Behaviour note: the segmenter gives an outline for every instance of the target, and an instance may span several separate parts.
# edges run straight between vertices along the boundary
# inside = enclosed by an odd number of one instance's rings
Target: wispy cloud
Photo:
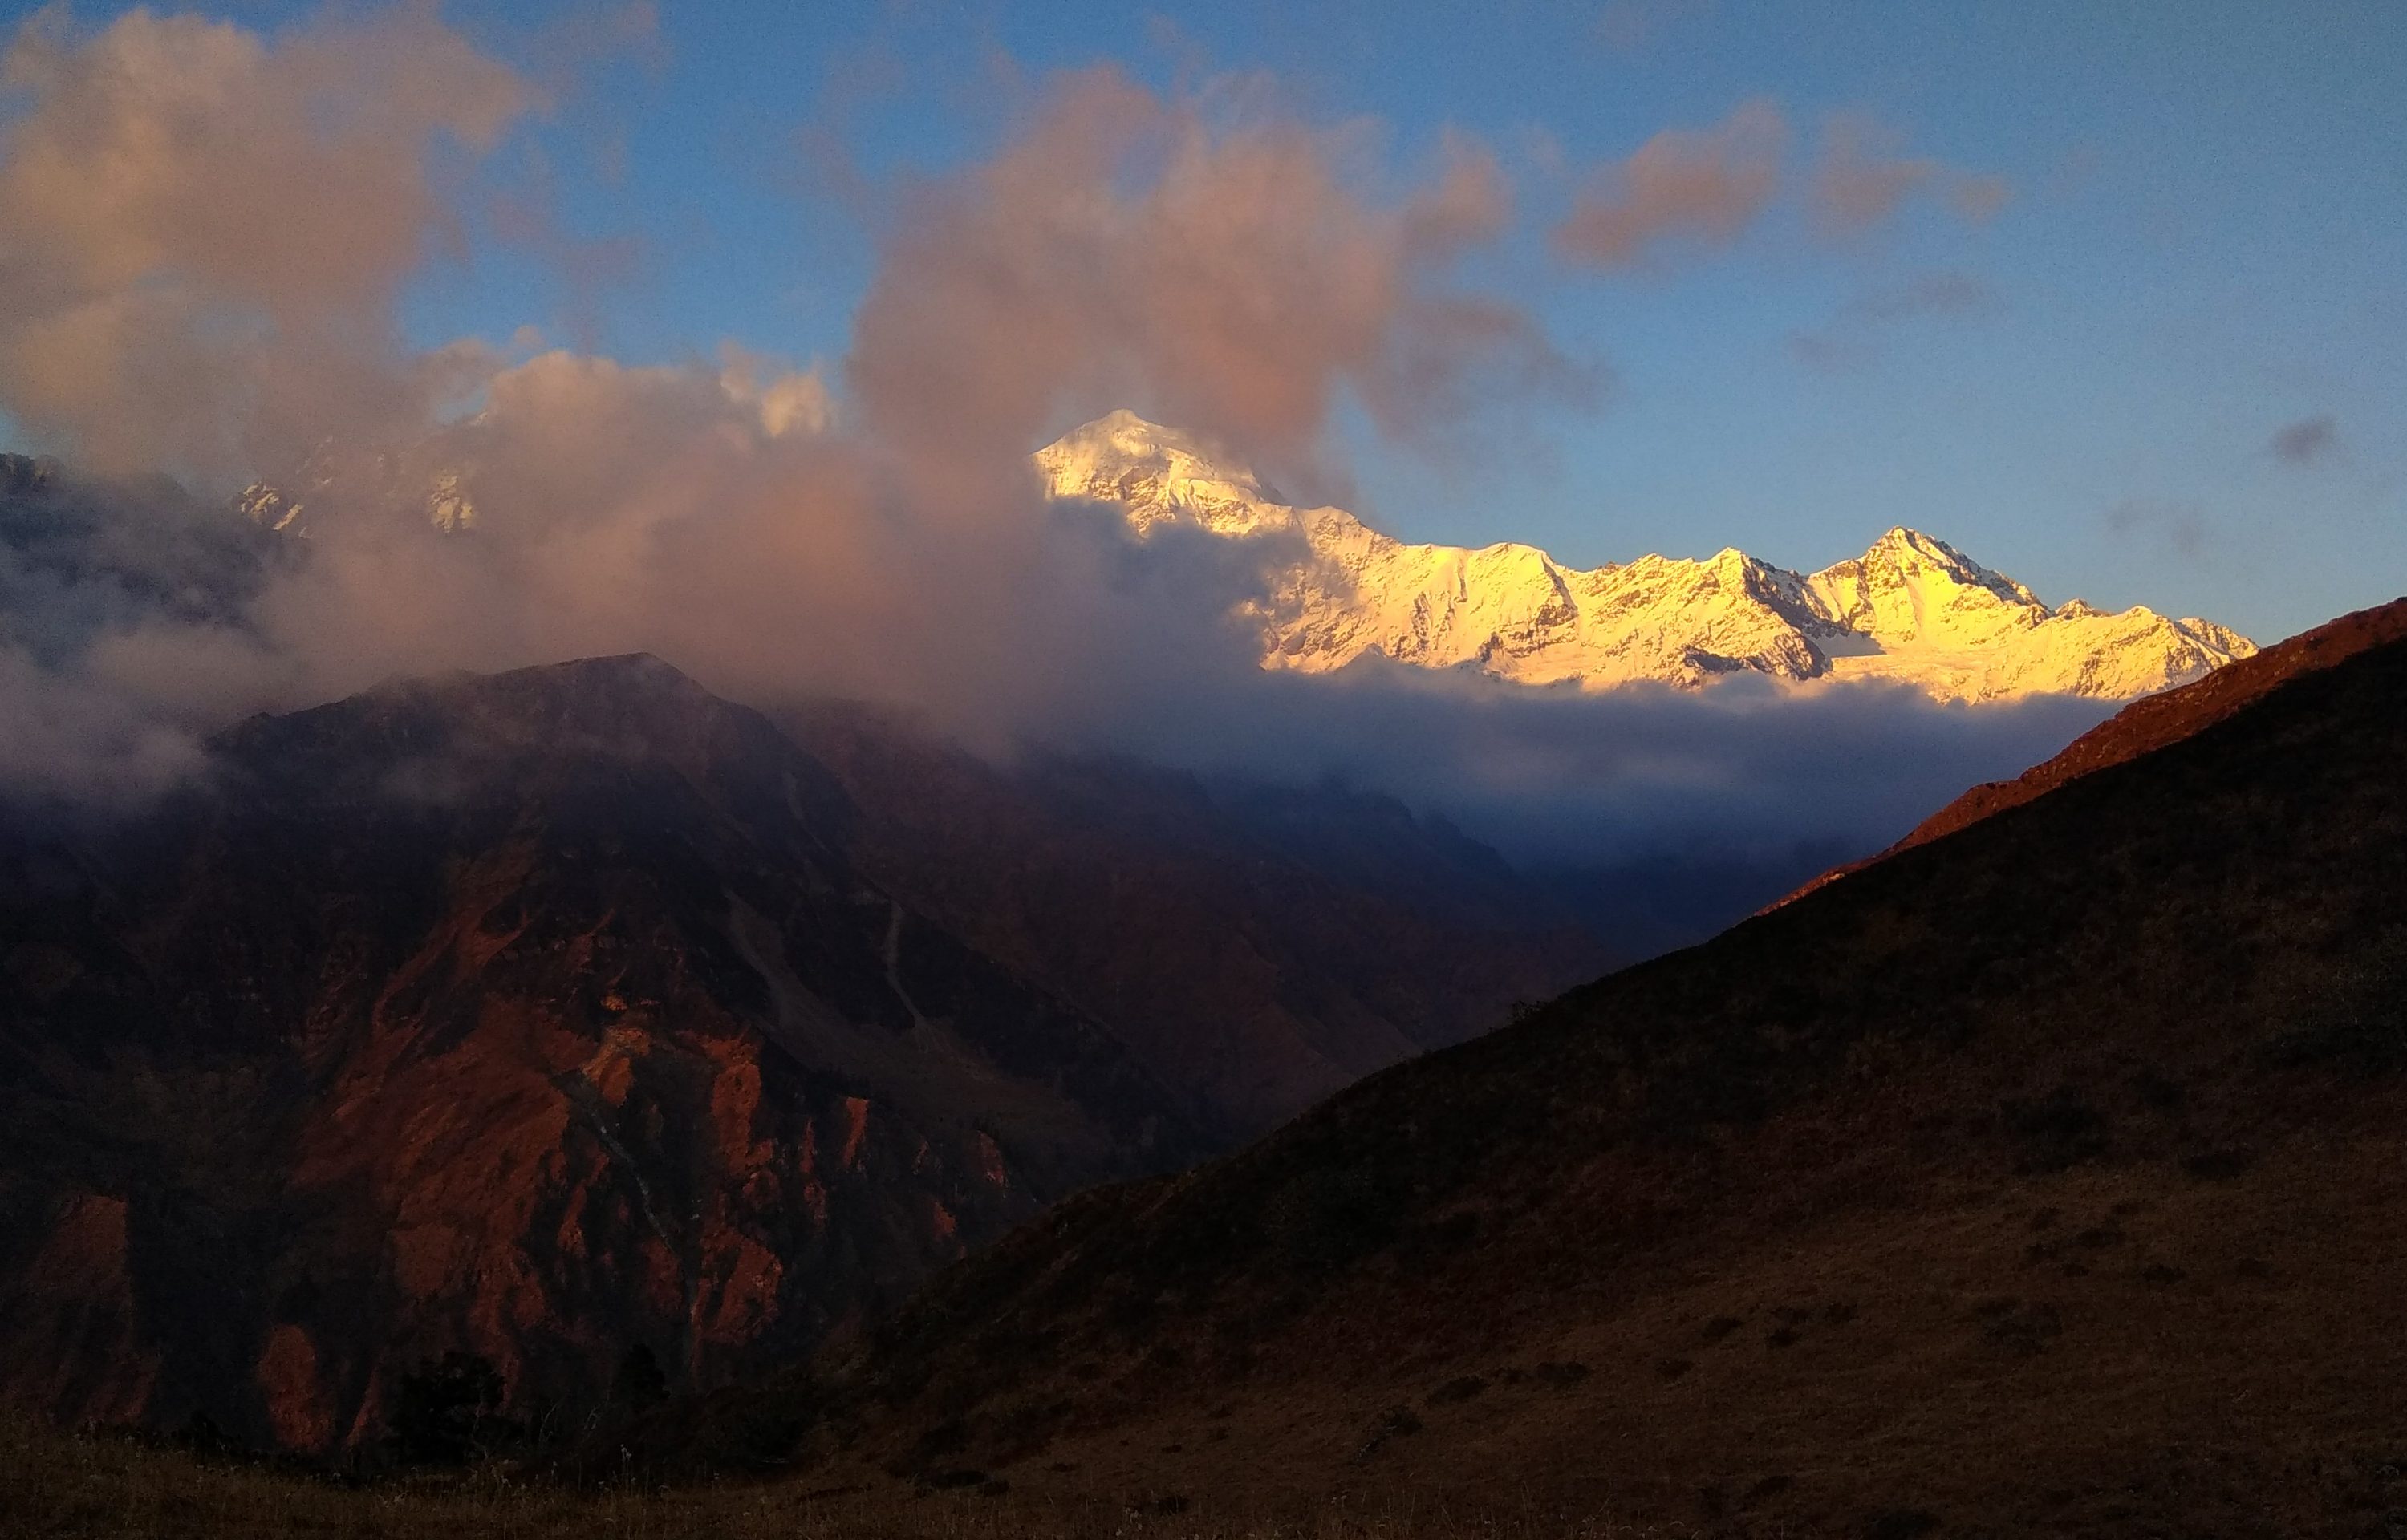
[[[2282,426],[2272,433],[2267,446],[2268,452],[2284,464],[2303,468],[2324,462],[2338,452],[2341,443],[2336,418],[2329,415],[2317,415]]]
[[[2107,530],[2119,536],[2149,538],[2185,559],[2197,559],[2208,550],[2214,533],[2201,507],[2187,502],[2149,498],[2126,498],[2109,506],[2102,517]]]
[[[1880,332],[1900,323],[1924,319],[1973,319],[1992,316],[2005,309],[2003,298],[1988,281],[1975,275],[1949,271],[1924,275],[1901,285],[1864,295],[1845,304],[1829,325],[1816,331],[1792,332],[1787,340],[1787,349],[1800,361],[1817,369],[1839,369],[1868,362],[1876,353]]]
[[[1727,246],[1738,238],[1770,205],[1775,193],[1789,134],[1786,119],[1772,101],[1759,100],[1742,105],[1719,124],[1702,130],[1664,130],[1620,162],[1596,172],[1579,192],[1568,216],[1551,233],[1555,251],[1568,261],[1599,268],[1636,264],[1659,244],[1688,242],[1705,247]]]
[[[2001,212],[2012,198],[2012,185],[2004,177],[1994,174],[1956,173],[1948,179],[1946,193],[1951,205],[1962,218],[1974,224],[1987,224]]]
[[[1621,54],[1641,50],[1680,22],[1711,11],[1715,0],[1607,0],[1596,15],[1595,35],[1607,48]]]
[[[1862,113],[1833,114],[1824,124],[1820,152],[1811,181],[1810,201],[1816,225],[1825,234],[1843,237],[1859,234],[1891,220],[1907,198],[1924,191],[1937,190],[1958,215],[1975,223],[1987,222],[2001,209],[2011,195],[2010,185],[2001,177],[1952,168],[1934,156],[1907,154],[1901,133]]]
[[[1550,233],[1556,255],[1574,264],[1607,269],[1638,266],[1683,247],[1702,250],[1731,246],[1751,229],[1781,196],[1791,127],[1779,106],[1767,98],[1744,103],[1724,120],[1705,129],[1664,129],[1623,160],[1597,168],[1577,191],[1569,213]],[[1825,120],[1816,155],[1803,181],[1804,201],[1815,230],[1830,240],[1859,237],[1893,219],[1912,197],[1932,193],[1967,222],[1987,223],[2010,201],[2011,188],[2002,177],[1957,169],[1934,156],[1905,153],[1901,134],[1862,113],[1842,113]]]
[[[1995,313],[2003,306],[2001,297],[1988,281],[1975,275],[1949,270],[1924,275],[1902,285],[1866,296],[1850,306],[1850,313],[1857,318],[1878,323],[1922,317],[1973,316]]]

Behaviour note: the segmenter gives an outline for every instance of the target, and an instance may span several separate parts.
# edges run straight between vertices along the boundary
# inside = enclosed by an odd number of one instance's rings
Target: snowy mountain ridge
[[[2208,620],[2163,616],[2143,606],[2108,614],[2076,600],[2051,608],[2019,582],[1982,566],[1944,541],[1901,526],[1887,531],[1861,556],[1807,574],[1774,567],[1730,547],[1703,561],[1651,556],[1589,570],[1569,569],[1533,546],[1508,542],[1475,549],[1397,542],[1336,507],[1298,508],[1192,438],[1120,411],[1074,431],[1033,457],[1047,493],[1115,504],[1140,537],[1179,522],[1233,538],[1269,532],[1300,532],[1310,558],[1281,574],[1269,600],[1245,611],[1261,628],[1264,667],[1329,672],[1374,651],[1415,666],[1472,668],[1509,681],[1601,689],[1644,680],[1692,688],[1741,670],[1786,680],[1895,680],[1940,699],[1992,700],[2048,692],[2126,699],[2184,684],[2257,649],[2246,637]]]

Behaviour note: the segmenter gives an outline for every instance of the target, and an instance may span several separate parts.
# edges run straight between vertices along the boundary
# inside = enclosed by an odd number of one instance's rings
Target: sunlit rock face
[[[1703,561],[1650,556],[1590,570],[1567,568],[1536,547],[1506,542],[1477,549],[1402,543],[1369,528],[1343,508],[1294,508],[1246,469],[1218,459],[1197,440],[1120,411],[1073,431],[1034,457],[1049,494],[1116,503],[1140,535],[1182,523],[1224,535],[1299,534],[1309,556],[1282,573],[1272,595],[1246,611],[1261,630],[1264,666],[1327,672],[1371,653],[1430,668],[1469,667],[1513,682],[1602,688],[1645,680],[1691,688],[1741,670],[1786,680],[1898,680],[1940,699],[1989,700],[2050,692],[2122,699],[2181,685],[2257,650],[2247,639],[2208,620],[2167,617],[2143,607],[2107,614],[2076,600],[2051,608],[2029,588],[1927,533],[1893,528],[1862,555],[1808,575],[1772,566],[1731,548]]]

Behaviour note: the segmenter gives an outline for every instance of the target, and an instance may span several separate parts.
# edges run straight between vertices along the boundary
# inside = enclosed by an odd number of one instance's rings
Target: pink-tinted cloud
[[[1386,433],[1424,443],[1486,398],[1531,393],[1579,397],[1588,384],[1519,307],[1455,291],[1446,281],[1460,257],[1501,233],[1510,198],[1496,160],[1477,145],[1453,140],[1430,180],[1394,202],[1373,196],[1348,170],[1360,155],[1351,136],[1271,117],[1217,127],[1190,102],[1165,100],[1106,69],[1058,80],[1020,137],[990,162],[910,198],[884,245],[879,274],[859,315],[847,379],[867,426],[920,459],[1019,455],[1051,428],[1123,404],[1237,447],[1269,468],[1310,459],[1336,402],[1350,393]]]
[[[400,360],[391,344],[392,304],[402,281],[456,227],[429,169],[429,145],[442,139],[480,154],[538,103],[530,85],[443,23],[429,6],[411,6],[360,20],[321,22],[275,43],[232,24],[136,10],[89,36],[50,10],[21,27],[0,64],[0,81],[17,101],[0,132],[0,398],[21,424],[68,447],[86,464],[123,470],[162,464],[210,476],[235,474],[263,455],[295,452],[333,420],[407,422],[446,389],[448,360]]]
[[[2010,196],[2010,185],[2001,177],[1958,171],[1933,156],[1906,154],[1901,135],[1863,114],[1836,114],[1825,124],[1819,159],[1813,175],[1810,196],[1816,226],[1827,235],[1852,236],[1887,223],[1911,195],[1929,190],[1942,193],[1952,209],[1971,222],[1985,223],[2001,210]]]
[[[1960,217],[1974,224],[1986,224],[2000,213],[2012,197],[2012,185],[2002,177],[1992,174],[1956,174],[1949,182],[1947,194],[1951,205]]]
[[[1400,190],[1360,125],[1325,129],[1238,97],[1163,98],[1104,70],[1038,87],[1024,128],[991,160],[894,199],[877,230],[878,269],[837,383],[730,347],[718,363],[640,368],[563,351],[511,364],[478,344],[414,357],[393,340],[396,292],[454,218],[430,168],[443,141],[490,148],[538,98],[420,8],[269,41],[238,28],[135,14],[91,37],[38,27],[21,37],[11,68],[25,104],[0,144],[11,307],[0,328],[0,403],[92,466],[266,473],[294,487],[306,534],[233,613],[102,622],[76,633],[84,676],[132,700],[175,693],[255,707],[345,692],[390,673],[649,648],[753,699],[831,690],[907,702],[990,741],[1157,692],[1178,672],[1253,665],[1226,615],[1263,586],[1263,550],[1157,541],[1139,552],[1106,517],[1047,508],[1026,456],[1067,421],[1127,403],[1218,440],[1267,468],[1317,465],[1332,414],[1350,396],[1387,431],[1427,445],[1484,401],[1578,394],[1590,385],[1516,304],[1458,287],[1460,260],[1503,231],[1510,192],[1492,155],[1454,139]],[[476,510],[466,535],[430,526],[434,491]],[[214,692],[178,673],[178,656],[228,663]]]
[[[1599,172],[1579,193],[1570,214],[1552,233],[1553,248],[1565,260],[1600,268],[1636,264],[1660,243],[1684,241],[1704,246],[1726,246],[1738,238],[1768,206],[1776,192],[1789,130],[1776,105],[1759,100],[1743,105],[1721,123],[1706,130],[1660,132],[1623,162]]]
[[[1851,233],[1887,221],[1907,195],[1940,175],[1941,163],[1934,158],[1899,154],[1897,134],[1859,115],[1840,115],[1826,126],[1820,161],[1815,172],[1812,195],[1816,218],[1826,231]]]
[[[1493,156],[1458,139],[1397,191],[1358,126],[1325,131],[1268,110],[1232,117],[1095,72],[1043,86],[1023,130],[990,161],[898,199],[878,229],[879,266],[838,382],[729,347],[719,364],[637,368],[568,352],[545,353],[486,376],[478,413],[378,449],[316,496],[307,564],[258,604],[255,624],[330,694],[394,671],[648,648],[751,699],[831,691],[904,701],[987,742],[1162,692],[1171,677],[1255,665],[1228,612],[1263,590],[1266,549],[1164,540],[1135,551],[1108,516],[1048,508],[1035,491],[1028,452],[1068,421],[1126,403],[1218,441],[1264,468],[1317,464],[1326,423],[1348,396],[1392,435],[1430,445],[1482,401],[1577,393],[1589,385],[1516,305],[1455,286],[1461,258],[1502,233],[1510,196]],[[445,475],[477,510],[473,539],[441,539],[427,530],[424,487]]]

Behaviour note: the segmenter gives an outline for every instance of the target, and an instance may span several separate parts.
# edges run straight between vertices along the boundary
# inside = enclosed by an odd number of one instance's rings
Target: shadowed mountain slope
[[[663,664],[638,657],[387,686],[332,706],[239,725],[215,742],[215,777],[135,825],[12,851],[0,943],[0,1385],[68,1418],[178,1420],[196,1410],[244,1436],[320,1450],[373,1435],[400,1370],[451,1348],[490,1356],[522,1412],[597,1397],[624,1352],[642,1345],[689,1387],[802,1349],[943,1261],[1099,1177],[1185,1165],[1218,1138],[1208,1115],[1138,1067],[1101,1024],[1041,993],[860,875],[842,846],[852,812],[832,777],[760,716],[715,699]]]
[[[864,1349],[774,1387],[723,1397],[658,1431],[662,1458],[789,1458],[828,1485],[999,1476],[1033,1503],[1386,1501],[1526,1508],[1755,1533],[2364,1533],[2407,1497],[2395,1386],[2407,1380],[2407,1305],[2392,1276],[2407,1230],[2407,643],[2391,642],[2293,677],[2186,737],[1890,859],[1701,946],[1579,989],[1517,1026],[1379,1074],[1236,1155],[1188,1175],[1088,1194],[933,1282]]]
[[[1516,1009],[1604,971],[1612,955],[1559,904],[1489,849],[1387,798],[1342,790],[1207,784],[1191,775],[1121,758],[1034,755],[999,768],[871,707],[828,704],[788,714],[785,725],[842,783],[860,816],[852,846],[879,883],[1060,997],[1111,1024],[1142,1063],[1246,1134],[1261,1132],[1366,1073],[1501,1024]]]
[[[770,1367],[890,1306],[935,1267],[1095,1181],[1185,1166],[1319,1094],[1432,1044],[1460,1040],[1597,964],[1585,937],[1519,927],[1511,876],[1491,854],[1371,799],[1332,796],[1267,834],[1246,807],[1142,767],[1065,764],[1007,775],[892,722],[828,707],[814,717],[824,758],[655,659],[635,657],[391,685],[323,708],[244,722],[212,742],[210,775],[139,818],[111,827],[0,828],[0,1393],[65,1418],[178,1422],[198,1412],[241,1438],[324,1452],[376,1440],[405,1373],[453,1349],[491,1360],[515,1413],[563,1426],[592,1409],[639,1347],[687,1390]]]

